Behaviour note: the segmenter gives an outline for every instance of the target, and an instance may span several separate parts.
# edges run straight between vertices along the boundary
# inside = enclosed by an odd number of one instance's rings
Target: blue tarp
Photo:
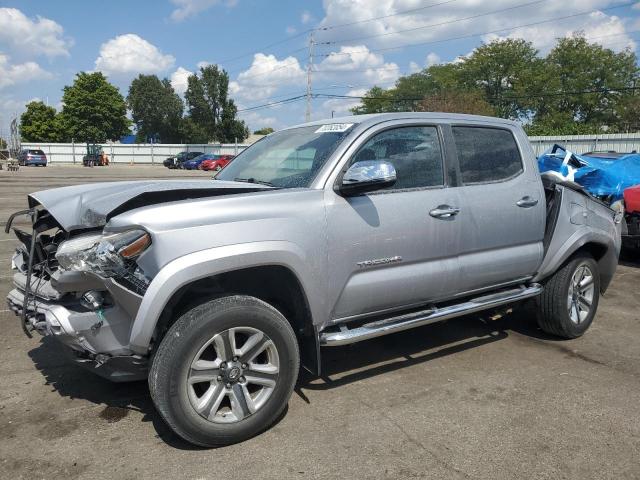
[[[640,184],[640,154],[634,153],[620,155],[609,158],[599,156],[579,155],[565,149],[558,145],[554,145],[551,149],[543,153],[538,159],[538,165],[541,173],[549,171],[556,172],[565,179],[573,181],[583,186],[589,193],[610,203],[622,199],[624,189]]]

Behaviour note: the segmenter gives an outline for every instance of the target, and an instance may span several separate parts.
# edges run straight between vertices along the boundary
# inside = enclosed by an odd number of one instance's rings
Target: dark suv
[[[163,165],[169,169],[173,169],[182,168],[183,163],[188,160],[192,159],[203,154],[203,152],[197,152],[183,151],[174,156],[168,158],[163,161]]]
[[[24,166],[47,166],[47,159],[45,154],[42,150],[38,149],[22,149],[18,155],[18,161],[19,165]]]

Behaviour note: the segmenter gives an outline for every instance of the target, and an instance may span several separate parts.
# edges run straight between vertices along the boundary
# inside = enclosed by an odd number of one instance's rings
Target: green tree
[[[260,135],[267,135],[274,132],[275,130],[271,127],[264,127],[264,128],[257,130],[254,131],[253,134]]]
[[[67,142],[73,138],[77,142],[104,142],[108,140],[116,140],[129,132],[130,121],[126,118],[126,102],[116,87],[109,83],[104,75],[100,72],[91,73],[79,72],[72,86],[65,86],[62,101],[64,105],[61,114],[61,121]]]
[[[352,113],[358,115],[363,114],[380,113],[396,111],[396,102],[394,102],[393,94],[390,90],[386,90],[378,86],[374,86],[367,92],[361,100],[361,104],[351,109]]]
[[[420,72],[399,78],[393,88],[387,90],[376,86],[372,88],[365,94],[361,104],[352,109],[354,114],[376,113],[418,110],[420,99],[430,96],[436,96],[444,91],[460,89],[459,68],[456,64],[447,64],[445,65],[434,65]]]
[[[185,99],[188,107],[189,117],[197,126],[208,134],[210,140],[226,143],[236,141],[242,141],[248,137],[249,132],[244,122],[236,119],[237,109],[233,100],[228,97],[229,89],[229,77],[226,71],[219,69],[217,65],[208,65],[200,69],[200,75],[193,74],[188,79],[188,87],[185,93]]]
[[[545,60],[545,82],[541,87],[546,94],[537,101],[535,123],[548,122],[547,117],[556,116],[561,112],[568,114],[567,121],[587,124],[596,129],[606,125],[611,131],[620,129],[621,118],[619,111],[628,101],[633,92],[625,90],[634,86],[638,76],[637,58],[635,54],[629,50],[616,53],[597,44],[591,44],[582,36],[560,39]]]
[[[184,106],[181,98],[174,90],[168,79],[161,80],[155,75],[140,75],[133,80],[129,88],[127,103],[131,112],[133,121],[137,129],[136,141],[145,142],[150,138],[154,138],[163,143],[175,143],[180,141],[180,125],[182,118]]]
[[[197,124],[190,118],[186,117],[181,120],[179,128],[179,143],[185,143],[206,144],[210,140],[206,130]]]
[[[494,107],[487,102],[481,92],[477,91],[468,91],[446,90],[427,96],[419,102],[416,109],[417,111],[458,113],[491,116],[495,115]]]
[[[495,109],[498,116],[506,118],[520,118],[526,116],[531,108],[530,101],[526,95],[529,89],[531,78],[537,75],[543,67],[543,60],[538,57],[538,52],[531,43],[521,39],[495,40],[478,48],[459,65],[460,83],[469,90],[480,89],[484,94],[485,98]]]
[[[26,111],[21,115],[20,124],[20,132],[23,141],[32,142],[60,142],[64,138],[59,118],[56,112],[55,108],[45,105],[42,101],[31,101],[26,106]]]

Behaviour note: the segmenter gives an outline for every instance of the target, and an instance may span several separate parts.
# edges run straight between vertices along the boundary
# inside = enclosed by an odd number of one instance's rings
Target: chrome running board
[[[393,333],[484,310],[536,296],[542,292],[542,286],[538,284],[533,284],[477,297],[460,303],[439,308],[435,307],[429,309],[386,318],[381,320],[350,329],[343,325],[339,331],[320,332],[320,344],[326,346],[338,346],[353,343]]]

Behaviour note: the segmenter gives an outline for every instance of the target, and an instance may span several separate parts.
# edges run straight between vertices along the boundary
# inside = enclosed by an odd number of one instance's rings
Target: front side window
[[[496,182],[502,181],[512,178],[523,171],[522,161],[518,147],[512,133],[508,130],[484,127],[452,127],[456,146],[462,182],[466,184]]]
[[[321,126],[317,125],[290,129],[274,133],[265,137],[239,154],[235,159],[216,176],[216,180],[239,181],[265,184],[285,188],[309,187],[319,171],[337,147],[353,128],[351,124],[337,124],[340,128],[333,128],[330,124]]]
[[[444,182],[442,153],[437,128],[433,126],[412,126],[410,127],[399,127],[383,131],[375,135],[364,144],[352,158],[351,163],[370,160],[382,160],[390,162],[396,170],[397,182],[386,190],[394,190],[427,187],[442,186]]]

